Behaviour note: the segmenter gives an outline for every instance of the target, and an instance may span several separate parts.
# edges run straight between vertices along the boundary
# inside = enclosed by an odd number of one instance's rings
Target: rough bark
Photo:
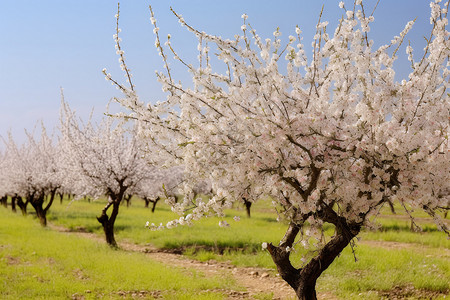
[[[124,199],[126,202],[126,206],[129,207],[131,206],[131,201],[132,195],[126,195],[125,197],[124,195]]]
[[[22,215],[26,216],[27,214],[27,206],[29,202],[29,201],[26,197],[24,201],[24,197],[17,196],[13,196],[16,198],[17,202],[17,204],[21,210],[22,214]]]
[[[295,268],[291,263],[289,257],[291,251],[286,251],[287,246],[292,247],[295,239],[302,226],[292,222],[289,227],[283,240],[279,246],[269,244],[267,249],[271,255],[280,275],[295,291],[298,299],[305,300],[317,300],[316,287],[316,282],[319,277],[342,251],[360,231],[360,225],[350,225],[346,223],[344,218],[338,216],[331,210],[323,214],[323,219],[328,221],[336,226],[336,232],[334,237],[319,251],[318,255],[313,258],[302,268]]]
[[[54,200],[56,192],[56,189],[55,189],[51,191],[49,196],[49,200],[47,204],[44,209],[45,196],[44,195],[40,195],[36,197],[34,196],[30,197],[30,202],[36,212],[36,214],[42,226],[45,227],[47,226],[47,220],[46,215]]]
[[[152,207],[151,212],[154,213],[156,208],[156,205],[160,199],[159,195],[158,197],[153,200],[150,200],[151,204],[152,202]]]
[[[145,207],[148,208],[150,203],[152,203],[151,212],[154,213],[156,208],[156,206],[158,202],[161,198],[158,196],[157,198],[153,199],[146,197],[143,198],[143,199],[145,202]]]
[[[0,202],[6,209],[7,207],[7,201],[8,197],[6,196],[4,196],[0,198]]]
[[[155,200],[151,201],[152,203],[152,207],[151,212],[154,213],[156,208],[156,205],[160,198],[158,196]]]
[[[14,197],[11,197],[11,203],[12,211],[14,212],[18,211],[16,209],[16,197],[12,196]]]
[[[252,202],[247,200],[246,198],[243,198],[244,204],[246,209],[247,217],[250,218],[251,216],[251,210]]]
[[[46,227],[47,225],[46,213],[45,213],[43,208],[41,204],[36,203],[35,204],[33,200],[31,203],[34,209],[35,209],[36,215],[38,218],[41,225],[41,226]],[[42,200],[38,200],[39,202]],[[43,200],[42,201],[43,203]]]
[[[396,212],[393,204],[392,201],[388,200],[387,202],[390,208],[392,214],[396,214]]]
[[[110,193],[107,204],[103,209],[101,215],[97,219],[102,225],[104,231],[107,244],[114,248],[118,248],[117,241],[116,243],[114,232],[114,227],[115,221],[119,212],[119,208],[126,188],[122,188],[118,194]],[[107,212],[110,207],[112,207],[111,213],[108,217]]]

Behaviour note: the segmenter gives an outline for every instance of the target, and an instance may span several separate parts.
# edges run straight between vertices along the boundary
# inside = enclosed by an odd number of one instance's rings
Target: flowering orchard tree
[[[90,121],[84,125],[79,122],[74,113],[63,99],[61,111],[61,141],[64,150],[67,176],[71,178],[73,190],[78,197],[89,196],[97,198],[107,195],[108,201],[97,220],[102,224],[107,243],[113,247],[117,247],[114,235],[114,224],[119,212],[120,204],[127,192],[144,178],[151,171],[147,162],[142,159],[142,154],[139,149],[139,145],[132,128],[128,129],[120,124],[115,126],[113,118],[105,118],[97,127]],[[108,214],[110,207],[112,211]]]
[[[422,209],[434,218],[439,228],[449,233],[436,211],[446,206],[449,198],[449,122],[450,98],[448,90],[450,45],[447,24],[448,2],[441,4],[437,1],[430,3],[432,28],[423,54],[417,58],[409,45],[405,48],[412,69],[404,80],[395,80],[394,62],[397,58],[397,52],[414,22],[409,22],[401,33],[385,45],[376,48],[368,34],[374,17],[368,14],[361,0],[356,0],[349,10],[341,1],[344,14],[333,32],[320,18],[315,30],[312,55],[308,57],[301,42],[302,30],[297,28],[286,45],[282,45],[279,30],[275,31],[272,39],[262,39],[247,21],[247,16],[243,15],[242,33],[229,40],[193,29],[181,16],[174,12],[180,23],[198,38],[199,61],[197,66],[190,64],[172,47],[169,36],[165,47],[161,44],[155,19],[152,13],[157,48],[167,70],[156,75],[167,93],[167,100],[154,105],[141,103],[134,90],[116,82],[125,95],[120,102],[132,111],[128,116],[142,121],[141,134],[147,141],[160,147],[160,154],[184,164],[187,189],[200,177],[211,182],[216,195],[208,201],[186,197],[183,202],[174,204],[173,209],[182,214],[189,209],[189,222],[215,211],[221,217],[223,210],[242,198],[256,199],[256,195],[271,196],[275,210],[290,222],[284,237],[278,245],[264,243],[282,277],[295,291],[299,299],[316,299],[315,282],[346,246],[354,244],[354,239],[364,226],[370,226],[369,218],[376,215],[386,202],[396,200],[409,212],[409,208]],[[173,79],[168,60],[170,51],[192,74],[193,86],[184,85]],[[291,249],[296,246],[310,247],[310,239],[315,240],[316,256],[298,266],[293,266],[289,258]],[[331,238],[325,238],[321,231],[326,223],[333,225],[336,231]],[[123,58],[123,51],[119,49],[123,69],[129,74]],[[169,225],[189,223],[182,217]],[[225,67],[215,67],[222,61]],[[121,40],[115,35],[117,46]]]
[[[15,143],[11,134],[10,133],[7,140],[3,139],[5,146],[5,150],[3,154],[1,163],[0,164],[0,179],[1,183],[2,195],[7,195],[11,197],[11,204],[18,202],[17,203],[20,208],[23,215],[27,214],[28,199],[27,201],[25,197],[22,197],[18,195],[21,178],[21,174],[18,170],[17,165],[24,166],[20,161],[19,148],[16,143]]]
[[[148,207],[149,203],[152,203],[151,211],[154,212],[157,204],[161,198],[166,198],[168,203],[175,203],[183,181],[183,169],[180,167],[171,167],[173,168],[161,169],[154,168],[148,176],[132,189],[132,193],[143,199],[145,202],[145,206]]]
[[[7,204],[7,198],[8,198],[6,182],[6,170],[5,163],[6,159],[5,158],[5,154],[0,149],[0,204],[4,205],[6,208]]]
[[[37,185],[41,187],[42,191],[41,196],[30,199],[30,203],[33,207],[42,225],[46,226],[47,222],[46,215],[54,200],[56,194],[62,183],[62,175],[61,166],[62,162],[61,158],[59,145],[55,145],[51,137],[48,136],[43,125],[42,125],[42,132],[40,140],[35,140],[33,136],[29,136],[29,143],[33,150],[34,158],[31,162],[33,164],[36,174],[36,179]]]
[[[5,207],[7,207],[7,203],[8,197],[6,183],[5,174],[6,176],[5,159],[4,155],[1,151],[0,154],[0,204],[1,204]]]
[[[47,220],[46,215],[54,200],[56,192],[61,185],[61,163],[59,149],[53,142],[51,137],[47,135],[45,127],[41,124],[42,130],[40,139],[36,140],[32,134],[28,133],[28,142],[19,147],[14,141],[11,135],[6,143],[6,159],[4,165],[6,169],[6,181],[8,194],[12,195],[12,201],[16,200],[24,215],[26,212],[26,208],[28,203],[32,205],[42,226],[47,226]]]

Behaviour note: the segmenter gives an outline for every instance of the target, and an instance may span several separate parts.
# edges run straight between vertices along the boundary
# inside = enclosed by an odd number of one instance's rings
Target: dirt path
[[[363,240],[358,242],[359,244],[366,245],[372,247],[377,247],[384,248],[390,250],[413,249],[417,251],[425,252],[434,249],[430,246],[412,243],[407,243],[391,241],[385,241],[367,240]],[[433,253],[433,257],[445,257],[450,258],[450,249],[441,248],[439,253]]]
[[[252,296],[263,294],[273,293],[273,300],[281,300],[296,299],[295,294],[290,286],[277,275],[275,271],[269,269],[236,267],[230,264],[216,261],[201,262],[193,260],[181,255],[162,251],[159,249],[150,245],[144,246],[122,241],[118,243],[120,248],[125,251],[138,252],[144,253],[151,258],[164,264],[187,270],[194,270],[202,272],[207,276],[222,275],[226,277],[234,278],[238,284],[244,288],[244,291],[238,291],[228,290],[220,291],[228,295],[228,299],[256,299]],[[83,232],[75,232],[63,227],[49,224],[49,227],[58,231],[91,239],[104,243],[104,239],[96,234]],[[338,300],[334,295],[327,293],[319,293],[318,298],[323,299]]]

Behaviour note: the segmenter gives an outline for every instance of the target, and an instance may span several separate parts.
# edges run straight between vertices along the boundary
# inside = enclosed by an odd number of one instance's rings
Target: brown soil
[[[379,294],[381,300],[390,300],[411,299],[411,298],[418,299],[434,299],[440,296],[445,298],[448,294],[443,292],[424,290],[420,290],[416,289],[412,286],[396,286],[390,290],[386,291],[380,291]]]
[[[428,249],[433,249],[429,246],[425,245],[420,245],[412,243],[406,243],[391,241],[382,241],[366,240],[368,241],[363,240],[358,242],[360,244],[367,245],[373,247],[378,247],[387,249],[391,250],[412,249],[414,249],[414,251],[425,251]],[[450,257],[450,249],[442,248],[438,254],[433,254],[433,256],[444,257]]]

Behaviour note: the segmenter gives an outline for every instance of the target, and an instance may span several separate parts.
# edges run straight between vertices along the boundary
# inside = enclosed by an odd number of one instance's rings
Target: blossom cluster
[[[279,28],[274,33],[273,38],[263,40],[247,23],[247,15],[243,15],[242,33],[231,40],[196,30],[174,11],[181,25],[198,37],[199,60],[197,65],[183,61],[169,42],[164,50],[157,34],[156,48],[163,58],[166,71],[156,73],[163,90],[168,92],[167,100],[146,106],[139,102],[135,94],[126,92],[120,102],[132,111],[132,116],[140,122],[140,137],[157,149],[152,153],[167,165],[184,165],[183,187],[187,195],[182,202],[173,204],[173,210],[182,214],[188,210],[194,220],[213,213],[222,216],[224,210],[243,197],[255,200],[262,197],[271,197],[278,214],[299,225],[306,220],[313,226],[304,236],[316,237],[319,245],[322,225],[327,222],[336,222],[336,216],[345,219],[348,224],[365,225],[385,202],[396,200],[434,215],[435,210],[448,206],[450,185],[448,173],[449,161],[449,72],[450,43],[447,28],[447,8],[436,1],[431,4],[431,21],[434,25],[423,56],[417,61],[410,46],[406,49],[411,65],[411,72],[404,80],[396,81],[394,65],[398,50],[414,22],[407,23],[403,31],[388,44],[376,47],[368,34],[374,17],[364,12],[362,1],[357,1],[354,10],[348,10],[331,35],[327,29],[328,22],[318,22],[313,43],[313,56],[307,57],[299,28],[295,30],[297,37],[291,36],[287,44],[282,46]],[[165,50],[171,53],[192,73],[193,88],[173,79]],[[188,194],[199,180],[210,182],[215,194],[208,200],[194,199]],[[222,74],[210,60],[210,49],[217,51],[217,57],[227,70]],[[183,222],[175,220],[166,226],[172,227]],[[152,12],[152,22],[156,29],[156,20]],[[445,224],[437,218],[439,225],[445,229]],[[339,6],[346,9],[342,1]]]

